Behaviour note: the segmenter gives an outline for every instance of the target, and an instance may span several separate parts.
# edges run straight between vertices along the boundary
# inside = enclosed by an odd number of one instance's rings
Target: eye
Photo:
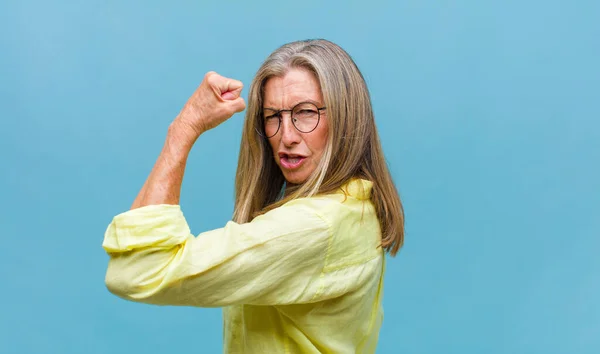
[[[309,119],[317,116],[318,114],[318,107],[314,104],[310,102],[303,102],[305,103],[300,103],[294,107],[294,111],[293,112],[295,117],[299,119]]]
[[[275,113],[273,114],[265,115],[264,119],[268,122],[269,121],[274,121],[279,119],[280,118],[280,114],[279,113]]]
[[[301,119],[310,118],[314,117],[318,114],[316,110],[310,109],[301,109],[296,112],[295,117]]]

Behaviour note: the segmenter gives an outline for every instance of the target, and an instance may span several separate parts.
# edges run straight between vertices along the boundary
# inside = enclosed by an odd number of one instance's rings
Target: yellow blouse
[[[385,259],[380,245],[381,233],[375,210],[369,199],[372,187],[371,181],[356,179],[346,184],[339,193],[294,200],[245,224],[229,222],[222,228],[192,235],[179,205],[150,205],[116,215],[106,230],[103,247],[110,256],[105,282],[110,292],[127,300],[160,305],[211,307],[224,307],[224,352],[229,353],[374,353],[383,316],[382,302]]]

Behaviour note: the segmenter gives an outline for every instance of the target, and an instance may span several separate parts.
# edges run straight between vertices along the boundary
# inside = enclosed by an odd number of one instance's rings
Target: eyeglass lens
[[[301,103],[293,107],[291,114],[291,119],[294,126],[299,132],[307,133],[316,129],[320,119],[320,113],[318,107],[312,103],[307,102],[305,103]],[[279,111],[267,110],[264,111],[264,123],[266,136],[270,138],[278,132],[281,124],[282,114],[285,110]]]

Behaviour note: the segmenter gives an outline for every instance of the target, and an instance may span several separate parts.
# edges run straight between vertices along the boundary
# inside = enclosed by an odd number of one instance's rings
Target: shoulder
[[[354,180],[343,186],[339,192],[294,200],[280,207],[304,218],[312,214],[311,220],[318,218],[327,226],[329,236],[326,269],[338,269],[367,262],[382,255],[381,240],[381,230],[375,208],[370,198],[371,182],[362,180]]]

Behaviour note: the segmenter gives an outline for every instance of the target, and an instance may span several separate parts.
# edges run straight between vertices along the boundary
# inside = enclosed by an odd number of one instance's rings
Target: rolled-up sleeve
[[[332,231],[330,223],[313,206],[297,202],[278,208],[256,218],[251,222],[243,224],[229,222],[222,228],[201,233],[197,237],[192,234],[179,205],[153,205],[131,210],[115,216],[105,232],[103,247],[110,257],[105,280],[109,291],[127,300],[162,305],[213,307],[240,304],[271,305],[314,302],[322,299],[324,287],[322,276]]]

